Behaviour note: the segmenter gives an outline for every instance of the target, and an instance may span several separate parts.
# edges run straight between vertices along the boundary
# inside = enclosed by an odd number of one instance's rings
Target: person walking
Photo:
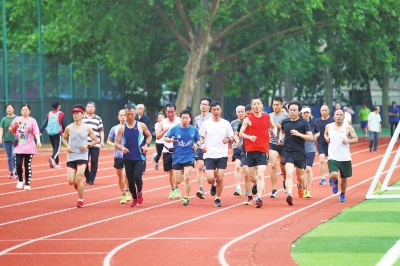
[[[197,143],[200,139],[199,133],[195,126],[190,125],[192,113],[187,109],[183,109],[180,114],[180,125],[175,126],[170,129],[165,136],[164,139],[166,143],[173,143],[173,148],[172,161],[175,179],[175,185],[177,186],[184,180],[185,185],[184,190],[184,197],[182,201],[183,206],[189,206],[189,196],[191,188],[191,175],[194,165],[196,150],[199,148]]]
[[[18,182],[15,188],[19,189],[30,190],[31,188],[30,183],[32,175],[32,163],[33,155],[37,154],[37,150],[36,146],[41,148],[40,133],[39,128],[36,120],[30,116],[31,107],[27,104],[23,104],[21,108],[21,116],[15,118],[12,122],[9,127],[9,131],[11,134],[15,134],[16,142],[16,147],[14,148],[15,158],[15,166],[17,171],[18,177]],[[23,172],[22,165],[24,165],[25,171],[25,183],[23,177]],[[36,145],[35,142],[35,137],[36,139]]]
[[[126,121],[125,125],[119,129],[116,141],[116,148],[123,152],[123,156],[126,174],[128,179],[129,189],[132,196],[132,201],[129,207],[134,207],[144,202],[143,193],[143,182],[142,178],[144,165],[145,156],[152,140],[152,136],[149,130],[145,124],[135,120],[136,111],[133,106],[125,106]],[[120,144],[124,139],[124,145]]]
[[[324,136],[329,146],[329,154],[328,165],[331,179],[333,180],[332,191],[334,194],[338,194],[338,186],[339,172],[340,174],[340,185],[341,191],[339,199],[340,202],[346,202],[346,198],[345,194],[348,184],[348,178],[352,176],[352,172],[351,155],[349,145],[357,143],[358,139],[353,127],[347,123],[344,123],[344,114],[342,110],[337,110],[334,115],[334,122],[327,125],[324,132]]]
[[[53,150],[52,155],[48,160],[51,168],[61,168],[61,165],[59,161],[59,155],[61,144],[62,135],[67,125],[67,122],[65,117],[64,112],[60,111],[61,107],[60,103],[57,101],[53,101],[52,104],[53,110],[48,113],[40,128],[40,132],[41,134],[46,130],[49,136],[50,141]]]
[[[374,106],[374,111],[369,114],[368,117],[368,121],[369,139],[370,137],[369,146],[369,151],[371,152],[373,146],[373,152],[376,153],[377,151],[379,139],[379,133],[382,131],[381,126],[380,106]]]
[[[399,115],[400,111],[398,107],[397,108],[396,103],[397,102],[393,101],[391,106],[389,109],[389,121],[390,125],[391,137],[393,137],[394,133],[395,130],[398,125],[400,120],[400,116]],[[398,138],[400,135],[400,133],[398,137],[397,135],[396,143],[398,139]]]
[[[138,104],[136,107],[136,111],[137,113],[135,119],[136,120],[142,123],[144,123],[151,133],[152,131],[153,133],[153,126],[150,117],[144,114],[145,108],[144,104]],[[143,172],[145,172],[146,168],[146,157],[145,155],[144,165]],[[143,146],[146,143],[142,143]]]
[[[162,154],[162,151],[164,146],[164,142],[163,138],[159,138],[161,139],[156,139],[156,153],[153,153],[152,159],[153,161],[155,170],[158,170],[159,166],[159,160]],[[155,132],[157,132],[158,129],[161,121],[166,118],[165,117],[164,115],[161,111],[157,116],[157,122],[154,127]]]
[[[6,152],[7,157],[8,169],[10,173],[9,178],[18,178],[18,175],[15,168],[15,157],[14,150],[15,136],[9,132],[9,127],[16,116],[14,112],[15,108],[12,104],[7,104],[5,108],[7,115],[1,119],[0,126],[0,144],[2,144],[3,145]]]
[[[88,161],[90,157],[90,164],[91,166],[89,171],[89,165],[86,165],[85,173],[86,183],[90,185],[94,185],[95,180],[98,168],[98,161],[100,153],[100,148],[104,148],[104,130],[103,123],[101,118],[95,114],[96,106],[94,102],[88,102],[86,106],[86,113],[83,118],[83,122],[92,128],[98,140],[97,144],[90,147],[88,154]],[[88,136],[88,144],[93,140]]]
[[[360,118],[360,122],[361,128],[364,134],[364,139],[368,138],[367,137],[368,129],[368,116],[371,112],[369,108],[368,109],[365,103],[363,103],[362,106],[363,107],[359,110],[358,115]]]

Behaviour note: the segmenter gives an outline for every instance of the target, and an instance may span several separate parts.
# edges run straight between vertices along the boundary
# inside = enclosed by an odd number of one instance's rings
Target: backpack
[[[51,110],[49,113],[48,123],[46,128],[48,135],[55,135],[59,134],[61,128],[59,122],[59,117],[60,111],[56,112],[58,113],[53,113]]]

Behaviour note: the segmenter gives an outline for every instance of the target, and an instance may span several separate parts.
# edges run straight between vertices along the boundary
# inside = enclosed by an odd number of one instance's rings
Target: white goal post
[[[382,192],[393,190],[400,191],[400,187],[388,187],[388,184],[392,176],[400,157],[400,150],[396,144],[396,141],[399,135],[400,131],[400,122],[397,126],[392,138],[388,146],[380,164],[374,177],[370,187],[366,195],[366,199],[391,199],[395,198],[400,199],[400,195],[381,195]],[[379,181],[385,167],[388,161],[395,146],[397,147],[397,151],[388,172],[381,186],[381,192],[376,194],[373,193]]]

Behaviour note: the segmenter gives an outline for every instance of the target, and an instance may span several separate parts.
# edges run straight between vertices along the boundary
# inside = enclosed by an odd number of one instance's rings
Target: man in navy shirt
[[[397,102],[393,101],[391,107],[389,107],[389,120],[391,132],[391,137],[393,137],[394,132],[399,122],[399,109],[396,105],[396,103]]]
[[[139,104],[136,106],[137,112],[135,119],[136,120],[145,124],[150,132],[153,132],[153,126],[151,120],[148,116],[144,114],[145,108],[146,107],[142,104]],[[144,173],[146,169],[146,158],[145,156],[143,172]],[[144,143],[141,144],[144,145]]]
[[[175,181],[177,187],[182,181],[184,178],[185,186],[184,198],[182,201],[183,206],[189,206],[189,195],[191,187],[191,183],[190,179],[192,170],[194,166],[195,157],[195,153],[198,148],[197,143],[200,139],[199,133],[195,126],[190,125],[191,119],[191,114],[190,110],[186,109],[181,111],[180,116],[181,120],[180,125],[175,126],[170,129],[164,137],[164,141],[169,143],[173,142],[174,145],[172,157],[172,162],[174,171]]]

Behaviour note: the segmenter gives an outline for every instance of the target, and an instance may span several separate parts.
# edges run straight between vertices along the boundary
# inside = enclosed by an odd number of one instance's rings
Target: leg
[[[144,154],[143,168],[143,174],[145,172],[146,168],[146,163],[147,157],[146,159],[146,154]]]
[[[284,160],[283,156],[280,156],[280,168],[282,173],[283,179],[283,181],[286,181],[286,170],[284,166],[283,161]]]
[[[142,176],[144,171],[143,164],[144,161],[135,161],[134,164],[134,174],[133,172],[136,188],[138,193],[142,193],[143,181]]]
[[[52,144],[53,148],[53,152],[52,157],[55,161],[56,164],[59,164],[59,156],[58,156],[60,151],[62,135],[60,134],[56,134],[58,135],[52,136],[54,138]]]
[[[129,184],[129,190],[131,193],[134,199],[137,199],[137,194],[135,181],[134,172],[134,161],[129,160],[125,160],[124,162],[125,166],[125,169],[127,176]]]
[[[249,167],[247,165],[243,165],[242,168],[242,170],[244,174],[245,184],[245,188],[248,194],[249,193],[250,195],[251,191],[251,185],[250,178]]]
[[[319,166],[321,177],[321,179],[320,185],[322,185],[326,183],[322,181],[323,178],[325,181],[325,169],[326,159],[326,155],[324,154],[319,154]]]
[[[86,168],[86,165],[82,164],[83,165],[78,165],[77,168],[75,176],[75,180],[77,184],[78,198],[82,200],[83,200],[84,194],[84,184],[83,182],[84,172]]]
[[[15,157],[15,167],[17,170],[18,178],[19,182],[23,182],[23,176],[22,178],[23,172],[22,165],[24,157],[23,154],[16,154]],[[22,186],[21,187],[22,189]]]
[[[258,165],[257,168],[257,188],[258,198],[262,199],[261,198],[264,192],[265,186],[265,179],[264,179],[266,167],[268,166],[264,165]],[[253,168],[255,168],[254,166]]]
[[[199,158],[196,162],[197,170],[198,168],[197,176],[197,180],[198,186],[200,191],[203,191],[203,183],[204,175],[203,177],[204,169],[204,160],[201,160]]]
[[[120,189],[123,194],[125,189],[125,185],[124,178],[125,180],[124,172],[124,168],[120,168],[122,169],[116,169],[116,171],[118,179],[118,184]]]
[[[270,150],[269,153],[269,159],[271,164],[271,168],[270,177],[272,188],[273,191],[276,190],[277,176],[277,166],[279,155],[279,153],[278,152],[274,150]],[[283,173],[283,166],[282,168],[282,175]]]
[[[91,158],[91,154],[90,150],[94,148],[89,148],[88,155],[88,164],[86,166],[84,173],[84,175],[86,179],[86,183],[89,184],[91,182],[90,177],[91,174],[89,168],[89,162]]]
[[[100,152],[100,148],[90,148],[92,154],[91,155],[91,170],[90,177],[91,183],[89,183],[93,185],[94,182],[96,177],[98,166],[98,160]]]
[[[292,195],[293,183],[294,165],[295,164],[287,162],[285,163],[286,177],[286,186],[289,197],[290,196]]]
[[[313,174],[311,166],[307,166],[305,172],[305,180],[307,187],[307,191],[311,191],[312,180],[313,178]]]
[[[176,185],[175,180],[174,174],[173,170],[169,170],[168,173],[169,182],[172,190],[174,189]]]
[[[191,182],[190,180],[193,167],[191,166],[187,167],[184,167],[184,171],[183,176],[184,174],[185,190],[185,198],[189,197],[191,188]]]
[[[25,174],[25,186],[30,186],[30,181],[32,174],[32,170],[31,165],[32,167],[32,161],[33,155],[31,154],[25,154],[24,162]]]
[[[225,171],[225,169],[217,169],[217,174],[216,179],[217,177],[216,195],[218,197],[220,197],[222,193],[223,189],[223,179]]]
[[[236,189],[234,195],[239,196],[241,196],[241,188],[240,184],[241,178],[241,164],[240,159],[235,159],[235,175]]]
[[[374,151],[376,152],[378,147],[379,139],[379,132],[373,132],[374,134]]]
[[[10,173],[14,173],[15,165],[15,164],[14,146],[12,142],[5,141],[4,143],[3,141],[3,145],[5,149],[7,155],[8,161],[7,159],[8,164],[8,168]]]
[[[341,186],[341,192],[344,193],[346,192],[347,186],[347,178],[342,178],[341,176],[340,188]]]
[[[370,140],[369,143],[369,150],[371,153],[373,145],[374,141],[374,134],[371,130],[369,133]]]
[[[184,169],[180,169],[182,170],[173,170],[174,175],[175,179],[175,186],[178,186],[182,181],[184,173]]]

